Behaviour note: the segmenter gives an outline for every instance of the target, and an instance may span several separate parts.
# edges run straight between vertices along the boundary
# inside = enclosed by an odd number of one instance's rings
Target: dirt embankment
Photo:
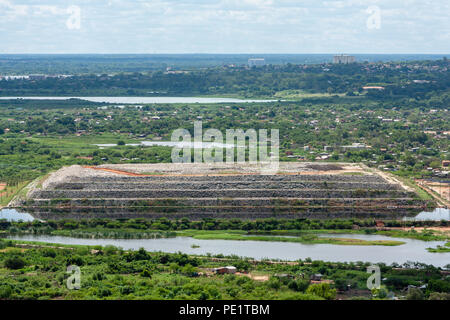
[[[390,230],[396,230],[409,231],[414,230],[417,232],[423,232],[427,230],[430,230],[439,232],[444,234],[450,236],[450,226],[445,226],[447,227],[390,227],[385,229]]]
[[[440,183],[418,179],[417,178],[416,182],[418,186],[429,194],[434,198],[440,203],[448,208],[449,206],[450,208],[450,184]]]
[[[0,196],[1,196],[6,192],[1,192],[6,189],[7,184],[5,183],[0,183]]]

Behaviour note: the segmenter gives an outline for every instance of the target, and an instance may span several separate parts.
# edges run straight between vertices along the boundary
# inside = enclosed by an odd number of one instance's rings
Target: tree
[[[196,275],[197,273],[197,268],[196,268],[190,264],[186,264],[185,266],[181,268],[181,273],[184,275],[192,277]]]
[[[435,292],[431,292],[429,296],[429,300],[450,300],[450,293],[441,292],[443,293]]]
[[[331,288],[329,283],[322,283],[318,284],[314,284],[310,285],[306,291],[307,294],[312,294],[323,298],[328,300],[332,300],[335,299],[336,295],[336,289]]]
[[[151,278],[152,277],[151,273],[148,269],[144,269],[141,273],[140,275],[143,277]]]
[[[305,292],[309,286],[309,281],[302,279],[298,279],[300,280],[291,280],[293,281],[289,282],[288,287],[292,290],[296,291]]]
[[[23,268],[26,264],[24,260],[19,257],[11,257],[13,258],[9,258],[4,261],[4,264],[6,268],[15,270]]]
[[[406,298],[408,300],[423,300],[424,298],[424,296],[422,292],[419,288],[409,288],[408,291]]]

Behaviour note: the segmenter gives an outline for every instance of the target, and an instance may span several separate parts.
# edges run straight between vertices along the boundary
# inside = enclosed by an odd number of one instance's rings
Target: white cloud
[[[104,1],[74,0],[48,0],[44,1],[30,0],[0,0],[0,52],[16,51],[22,48],[36,52],[70,50],[76,52],[83,50],[90,52],[226,52],[349,52],[392,51],[401,49],[405,52],[419,52],[423,51],[450,52],[449,36],[450,26],[448,15],[450,4],[449,0],[325,0],[108,0]],[[69,30],[65,27],[68,16],[67,9],[71,5],[79,6],[82,11],[82,30]],[[368,30],[366,24],[368,16],[366,10],[371,4],[381,8],[381,29]],[[425,37],[428,44],[422,44]]]

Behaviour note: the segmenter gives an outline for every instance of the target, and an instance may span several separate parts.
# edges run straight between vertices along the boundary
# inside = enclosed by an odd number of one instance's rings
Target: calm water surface
[[[399,238],[393,238],[380,235],[350,234],[325,234],[320,236],[343,238],[351,238],[367,240],[398,240],[406,243],[399,246],[356,246],[321,244],[309,244],[278,242],[244,241],[226,240],[199,240],[187,237],[182,237],[163,239],[86,239],[45,235],[35,236],[26,235],[9,237],[10,239],[36,241],[64,244],[95,245],[112,245],[126,249],[132,249],[136,250],[142,247],[149,251],[176,252],[181,252],[189,254],[212,254],[235,255],[257,259],[274,259],[291,260],[304,259],[309,257],[314,260],[318,260],[342,262],[360,261],[376,263],[383,262],[387,264],[396,263],[402,264],[408,261],[416,261],[441,267],[450,264],[450,253],[429,253],[426,248],[443,245],[446,241],[435,241],[427,242],[418,240]],[[0,213],[0,219],[6,219],[10,221],[31,221],[35,219],[29,214],[19,212],[13,209],[2,209]],[[436,211],[431,215],[438,220],[448,219],[449,209]],[[199,248],[190,248],[193,244],[201,246]],[[421,213],[421,218],[432,213]]]
[[[241,103],[264,102],[274,102],[279,100],[269,100],[247,99],[226,98],[190,97],[52,97],[54,96],[46,97],[39,96],[41,97],[0,97],[3,100],[19,99],[30,100],[58,100],[79,99],[93,102],[104,103],[144,104],[147,103],[159,104],[172,103]]]
[[[271,259],[294,260],[310,258],[314,260],[319,260],[339,262],[355,262],[360,261],[376,263],[381,262],[388,264],[395,262],[401,264],[411,260],[442,267],[450,263],[450,253],[430,253],[425,249],[446,243],[442,241],[423,242],[418,240],[393,238],[375,235],[339,234],[341,235],[325,235],[346,238],[354,238],[370,240],[403,240],[404,245],[390,247],[386,246],[355,246],[320,244],[309,244],[278,242],[244,241],[226,240],[199,240],[187,237],[182,237],[163,239],[86,239],[46,235],[34,236],[29,235],[17,236],[8,236],[9,239],[45,242],[61,244],[94,245],[113,245],[127,250],[143,248],[149,251],[159,251],[172,253],[179,252],[190,254],[212,254],[235,255],[257,259]],[[201,246],[199,248],[190,248],[193,244]]]

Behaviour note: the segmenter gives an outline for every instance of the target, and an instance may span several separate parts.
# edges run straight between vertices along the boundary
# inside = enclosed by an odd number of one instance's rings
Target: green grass
[[[140,143],[140,140],[132,139],[129,138],[128,135],[112,133],[105,133],[101,134],[79,136],[71,135],[64,136],[63,141],[59,136],[55,136],[39,137],[35,136],[28,139],[46,144],[49,147],[62,151],[66,151],[71,153],[90,154],[94,151],[100,149],[94,144],[111,144],[116,143],[121,140],[128,144],[129,143]]]
[[[241,230],[217,231],[191,230],[187,230],[183,231],[178,231],[176,235],[181,236],[193,237],[194,239],[205,240],[228,240],[251,241],[268,241],[287,242],[311,244],[324,244],[347,245],[372,245],[395,246],[405,244],[401,241],[389,240],[369,240],[338,238],[333,238],[319,237],[313,234],[304,234],[300,236],[287,237],[259,235],[254,235]]]
[[[283,91],[279,91],[275,93],[274,98],[294,99],[305,98],[311,98],[320,97],[318,98],[327,97],[338,96],[342,97],[346,94],[338,94],[332,93],[334,94],[324,93],[311,93],[301,90],[285,90]]]
[[[26,187],[29,183],[29,181],[19,183],[17,186],[7,186],[5,190],[0,191],[0,194],[4,194],[0,197],[0,208],[4,206],[8,205],[8,203]]]
[[[434,200],[434,198],[428,193],[421,188],[413,181],[409,178],[404,177],[397,175],[395,175],[395,178],[399,180],[409,187],[414,188],[417,194],[421,200]]]
[[[52,232],[51,234],[61,236],[81,238],[111,239],[147,239],[164,238],[175,237],[176,234],[174,232],[166,231],[156,231],[151,230],[145,231],[133,229],[114,229],[100,228],[96,228],[72,230],[57,230]]]
[[[377,235],[382,235],[395,238],[405,238],[426,241],[442,241],[449,240],[449,237],[447,235],[437,232],[433,230],[427,230],[423,232],[412,231],[394,230],[386,230],[364,229],[355,230],[351,229],[319,229],[315,230],[284,230],[262,231],[251,231],[251,233],[256,234],[276,235],[295,236],[301,236],[307,234],[354,234]]]
[[[450,242],[448,242],[443,246],[439,246],[439,245],[435,248],[427,248],[428,251],[434,253],[445,253],[450,252]]]

